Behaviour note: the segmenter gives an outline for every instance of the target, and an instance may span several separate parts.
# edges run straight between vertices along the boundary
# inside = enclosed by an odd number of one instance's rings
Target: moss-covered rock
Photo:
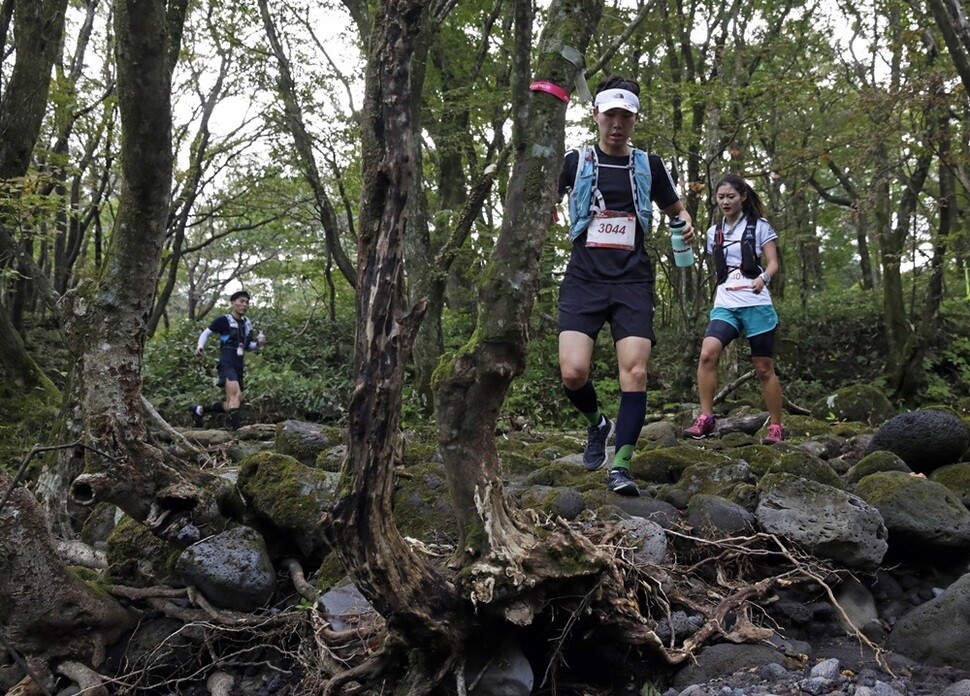
[[[177,561],[182,551],[180,547],[159,538],[150,532],[146,526],[125,515],[114,528],[106,543],[106,554],[109,567],[106,576],[108,581],[135,586],[146,586],[165,583],[172,575]]]
[[[524,489],[519,496],[519,504],[524,508],[529,508],[550,516],[557,516],[567,520],[574,520],[586,507],[586,503],[582,494],[575,489],[540,486],[535,486]]]
[[[674,507],[668,503],[648,496],[634,497],[621,496],[606,490],[602,484],[597,489],[584,492],[583,498],[588,508],[596,511],[597,516],[604,519],[618,519],[617,509],[624,515],[645,518],[657,523],[662,527],[668,528],[683,518],[680,512]]]
[[[735,490],[739,485],[752,484],[755,480],[748,464],[742,460],[728,460],[717,462],[704,462],[692,464],[685,469],[677,483],[671,486],[686,491],[688,499],[698,494],[702,494],[732,498]]]
[[[406,468],[428,464],[439,460],[437,433],[436,429],[429,427],[409,429],[403,436],[403,446],[402,465]]]
[[[892,471],[908,473],[911,471],[904,461],[896,455],[887,451],[876,451],[864,457],[849,469],[845,477],[848,484],[853,485],[869,474]]]
[[[893,552],[927,558],[942,552],[957,552],[963,556],[970,550],[970,512],[953,492],[941,484],[924,478],[899,472],[878,472],[862,478],[856,485],[856,494],[879,510],[889,531],[890,548]]]
[[[322,594],[329,590],[341,582],[347,576],[346,571],[340,562],[336,554],[332,553],[326,556],[316,571],[313,580],[314,587]]]
[[[814,481],[837,488],[843,488],[842,478],[824,461],[806,451],[793,451],[782,455],[775,463],[770,466],[767,473],[786,473],[805,479]]]
[[[724,454],[701,447],[679,446],[667,448],[642,451],[635,454],[630,463],[630,471],[637,478],[654,483],[677,483],[685,469],[692,464],[705,463],[717,464],[732,463],[732,459]]]
[[[287,420],[277,424],[276,433],[275,451],[279,454],[290,456],[307,466],[313,466],[319,454],[342,442],[343,434],[341,430],[335,427],[293,420]]]
[[[282,545],[283,548],[273,548],[274,554],[294,552],[287,548],[287,541],[294,543],[297,551],[315,565],[329,549],[320,529],[320,518],[332,503],[337,489],[338,475],[302,464],[288,455],[264,452],[247,457],[241,464],[237,486],[246,501],[264,523],[262,531],[272,546]]]
[[[399,476],[393,498],[393,513],[396,524],[403,535],[435,543],[456,543],[459,535],[457,517],[448,492],[443,465],[439,462],[427,462],[427,463],[407,469],[408,476]]]
[[[523,476],[527,475],[535,470],[539,464],[532,456],[523,452],[515,451],[509,451],[505,452],[499,451],[499,457],[502,469],[507,475],[518,476]]]
[[[574,478],[577,472],[562,462],[556,462],[554,461],[531,472],[525,477],[525,484],[530,485],[561,486],[568,485]]]
[[[853,421],[865,423],[871,426],[877,425],[891,418],[896,412],[889,400],[880,390],[870,385],[861,384],[842,388],[815,403],[812,408],[812,416],[819,419],[829,419],[839,421]]]
[[[525,453],[537,461],[551,461],[582,452],[585,442],[585,435],[580,436],[561,433],[554,433],[533,444],[526,447]]]
[[[722,447],[727,448],[735,448],[747,446],[759,442],[759,438],[757,436],[738,431],[725,434],[720,437]]]
[[[773,464],[779,460],[784,454],[781,449],[773,446],[758,444],[748,444],[735,450],[734,455],[748,463],[751,469],[752,473],[759,477],[765,474]]]
[[[786,442],[800,442],[805,439],[829,435],[833,433],[836,425],[829,421],[810,416],[785,414],[783,424],[785,430]]]
[[[945,486],[961,499],[964,505],[970,508],[970,463],[966,462],[962,462],[942,467],[932,472],[930,479]]]
[[[317,456],[314,463],[314,468],[329,472],[335,473],[339,472],[344,461],[347,455],[347,445],[341,444],[333,447],[327,450],[321,451]]]

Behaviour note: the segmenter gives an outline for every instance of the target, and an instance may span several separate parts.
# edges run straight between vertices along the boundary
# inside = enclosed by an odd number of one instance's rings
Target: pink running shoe
[[[683,431],[683,435],[696,439],[702,439],[714,433],[716,429],[716,416],[707,414],[701,414],[694,422],[691,426]]]
[[[767,434],[761,442],[766,445],[771,445],[784,440],[784,428],[779,424],[770,424]]]

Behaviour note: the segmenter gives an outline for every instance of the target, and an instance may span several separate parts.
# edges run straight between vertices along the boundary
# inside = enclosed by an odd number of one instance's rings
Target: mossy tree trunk
[[[198,526],[217,519],[214,500],[215,482],[153,442],[145,416],[142,393],[142,354],[159,271],[169,212],[173,165],[171,103],[171,74],[178,52],[186,8],[184,0],[116,0],[114,4],[118,97],[122,122],[121,163],[123,184],[114,231],[100,278],[90,286],[80,288],[65,311],[66,327],[80,353],[71,376],[69,407],[65,412],[65,439],[81,441],[104,455],[91,454],[91,450],[66,451],[48,489],[57,506],[57,487],[69,485],[72,499],[87,504],[110,502],[159,533],[174,533],[189,518]]]
[[[515,137],[515,161],[505,203],[503,225],[485,273],[478,284],[479,306],[477,327],[469,344],[460,352],[438,391],[438,424],[440,448],[445,463],[449,487],[462,525],[462,549],[471,546],[475,556],[506,547],[515,556],[519,547],[531,544],[530,533],[515,521],[505,501],[494,438],[498,414],[512,379],[524,370],[527,351],[529,319],[538,284],[539,257],[552,217],[564,152],[565,103],[545,93],[536,92],[529,101],[527,121]],[[536,50],[535,76],[571,90],[578,69],[559,54],[565,45],[584,52],[601,15],[602,4],[596,0],[554,2]],[[521,68],[518,80],[521,89],[528,83],[529,77]]]
[[[64,27],[67,0],[17,0],[11,3],[15,58],[9,81],[5,84],[0,105],[0,180],[16,179],[27,174],[47,105],[52,68],[59,55]],[[19,333],[22,329],[11,317],[11,312],[20,299],[14,296],[0,306],[0,310],[4,315],[1,322],[3,338],[0,353],[0,378],[7,384],[18,383],[29,388],[40,385],[49,390],[51,386],[27,353]],[[32,265],[24,265],[29,257],[8,228],[0,225],[0,250],[14,262],[24,276],[33,277],[37,269]],[[2,200],[0,207],[16,205],[15,201]]]

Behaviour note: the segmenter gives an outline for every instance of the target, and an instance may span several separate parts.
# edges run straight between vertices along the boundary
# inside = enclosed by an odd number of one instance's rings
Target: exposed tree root
[[[62,663],[58,666],[57,671],[70,679],[78,685],[83,693],[87,696],[108,696],[109,693],[101,675],[100,675],[89,667],[78,662],[67,661]]]
[[[302,566],[298,560],[290,558],[283,561],[282,566],[289,571],[291,580],[298,594],[307,601],[314,602],[318,599],[319,593],[315,587],[306,581]]]
[[[67,564],[84,567],[96,570],[105,570],[108,566],[106,552],[94,548],[78,540],[58,540],[56,544],[57,553]]]
[[[465,573],[458,591],[476,601],[475,621],[494,628],[496,619],[512,632],[542,620],[551,632],[542,683],[563,683],[556,674],[577,640],[587,639],[591,632],[606,631],[617,644],[643,649],[669,665],[684,664],[715,639],[733,642],[763,642],[776,632],[758,607],[776,588],[802,582],[820,585],[847,625],[851,624],[830,586],[839,573],[818,559],[767,533],[710,540],[687,528],[664,529],[671,547],[664,565],[651,564],[638,555],[642,540],[614,523],[589,517],[570,523],[558,518],[541,518],[532,511],[512,511],[518,522],[509,519],[490,528],[496,538],[513,542],[480,560]],[[427,646],[407,645],[391,623],[366,621],[349,630],[335,631],[316,603],[317,593],[294,558],[284,562],[299,596],[312,602],[310,609],[267,616],[216,609],[195,589],[109,587],[110,594],[150,607],[206,636],[206,644],[271,644],[284,663],[300,665],[301,677],[292,694],[345,696],[373,692],[407,683],[411,694],[427,694],[452,674],[458,694],[469,692],[479,675],[465,675],[462,659],[466,644],[449,645],[432,654]],[[187,680],[201,681],[215,669],[232,675],[232,664],[246,664],[241,650],[229,657],[213,655],[170,682],[173,687]],[[447,547],[428,548],[412,542],[412,547],[442,565],[453,556]],[[673,616],[679,610],[697,619],[688,635],[675,634]],[[150,666],[125,677],[126,684],[145,683]],[[882,665],[881,651],[855,628],[856,639],[875,651]],[[423,659],[406,672],[410,652],[423,651]],[[520,525],[537,530],[530,543],[524,543]],[[515,524],[514,531],[506,535],[503,524]],[[173,600],[189,600],[191,606],[176,605]],[[468,635],[475,634],[477,623],[472,623]]]

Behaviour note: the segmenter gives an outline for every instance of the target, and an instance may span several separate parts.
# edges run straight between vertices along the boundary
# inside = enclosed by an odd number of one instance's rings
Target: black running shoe
[[[617,467],[610,470],[607,481],[607,486],[609,491],[625,496],[638,497],[640,494],[638,486],[632,478],[626,468]]]
[[[583,463],[586,470],[593,471],[600,469],[607,461],[606,447],[614,433],[614,423],[608,418],[603,416],[601,425],[588,427],[588,439],[584,450]]]
[[[189,411],[192,417],[194,425],[199,428],[204,427],[203,407],[199,404],[193,404],[189,406]]]

